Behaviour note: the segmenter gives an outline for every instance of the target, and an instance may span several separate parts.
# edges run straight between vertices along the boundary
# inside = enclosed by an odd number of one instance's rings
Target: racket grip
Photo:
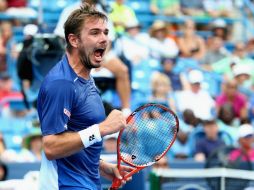
[[[117,190],[121,185],[121,180],[117,178],[114,178],[111,186],[109,190]]]

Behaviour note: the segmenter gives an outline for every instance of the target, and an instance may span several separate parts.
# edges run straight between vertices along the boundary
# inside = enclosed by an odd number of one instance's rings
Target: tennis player
[[[108,42],[108,37],[107,18],[103,13],[99,12],[87,4],[83,4],[79,9],[73,11],[66,21],[64,26],[67,45],[66,53],[61,60],[48,74],[42,83],[38,98],[38,112],[41,124],[41,128],[43,136],[43,152],[40,173],[40,190],[101,190],[100,174],[109,179],[116,177],[121,179],[121,175],[116,165],[100,160],[100,155],[102,147],[102,138],[103,136],[117,132],[126,126],[125,118],[121,111],[113,110],[106,119],[104,108],[100,97],[93,80],[90,76],[90,69],[100,67]],[[123,173],[129,172],[132,168],[123,166],[121,169]]]

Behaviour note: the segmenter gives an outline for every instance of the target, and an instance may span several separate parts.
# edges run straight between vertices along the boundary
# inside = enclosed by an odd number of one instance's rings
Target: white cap
[[[126,24],[125,22],[125,28],[129,29],[128,28],[140,27],[140,25],[137,19],[131,19],[133,20],[128,20]]]
[[[251,75],[251,68],[247,65],[243,65],[239,63],[237,64],[233,67],[233,73],[234,77],[235,77],[242,74]]]
[[[191,84],[198,83],[199,83],[203,82],[204,78],[202,72],[198,70],[191,70],[188,75],[188,79]]]
[[[215,28],[226,28],[226,24],[227,25],[225,21],[226,20],[224,20],[220,18],[217,19],[212,22],[212,26]]]
[[[253,125],[248,124],[244,124],[240,126],[239,129],[238,136],[239,138],[243,138],[249,136],[254,135],[254,130],[252,126]]]
[[[24,26],[23,30],[23,34],[27,36],[30,35],[30,36],[34,36],[38,31],[38,26],[34,24],[28,24]]]

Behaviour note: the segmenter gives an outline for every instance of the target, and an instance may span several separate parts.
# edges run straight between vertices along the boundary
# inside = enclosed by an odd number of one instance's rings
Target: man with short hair
[[[100,67],[108,42],[108,37],[107,18],[103,13],[99,12],[87,4],[83,4],[80,8],[73,11],[66,21],[64,26],[67,45],[66,53],[62,59],[48,74],[43,81],[38,98],[38,111],[43,138],[43,150],[40,174],[40,190],[101,190],[100,174],[109,179],[117,178],[122,179],[120,173],[115,164],[111,164],[100,160],[100,155],[102,147],[102,137],[117,132],[127,126],[125,118],[121,112],[117,110],[113,110],[105,120],[105,111],[99,93],[90,74],[91,69]],[[132,169],[124,165],[121,169],[122,174]]]

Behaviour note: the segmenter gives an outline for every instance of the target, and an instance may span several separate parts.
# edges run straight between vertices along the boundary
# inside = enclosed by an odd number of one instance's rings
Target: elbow
[[[44,150],[46,158],[49,160],[55,160],[56,158],[56,157],[53,150],[50,148],[44,146]]]
[[[57,159],[57,152],[54,147],[52,142],[50,141],[45,140],[44,142],[43,140],[43,148],[45,155],[48,160],[53,160]]]

